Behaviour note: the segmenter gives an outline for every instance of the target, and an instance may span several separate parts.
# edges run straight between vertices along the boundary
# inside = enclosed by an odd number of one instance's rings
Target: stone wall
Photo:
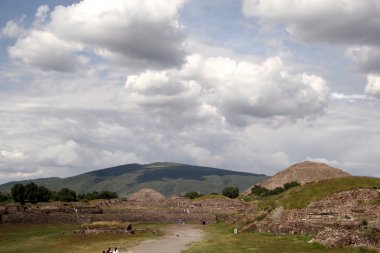
[[[22,205],[12,204],[0,208],[0,222],[5,223],[78,223],[98,221],[148,222],[157,223],[176,223],[180,220],[184,220],[186,223],[205,224],[214,223],[218,220],[225,220],[229,219],[234,215],[240,212],[246,211],[250,205],[241,201],[221,198],[210,199],[193,200],[185,199],[168,199],[164,201],[156,202],[144,202],[112,200],[110,201],[97,201],[86,203],[77,202],[75,203],[63,203],[59,202],[31,204]]]

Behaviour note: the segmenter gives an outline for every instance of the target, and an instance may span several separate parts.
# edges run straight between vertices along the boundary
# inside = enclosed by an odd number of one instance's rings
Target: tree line
[[[3,202],[12,200],[15,202],[23,204],[27,202],[31,203],[55,201],[71,202],[80,201],[85,201],[97,199],[110,199],[118,197],[116,192],[106,191],[98,192],[94,191],[90,193],[86,193],[78,194],[74,191],[68,188],[63,188],[58,191],[53,191],[43,186],[31,182],[25,185],[18,183],[13,186],[10,193],[4,193],[0,192],[0,202]]]
[[[225,187],[222,192],[222,195],[230,198],[233,199],[239,196],[239,189],[240,188],[236,187],[228,186],[230,187]],[[192,199],[198,198],[203,196],[205,195],[195,191],[190,191],[192,192],[188,192],[183,196]],[[209,195],[219,195],[216,193],[212,193]]]
[[[261,186],[257,185],[251,188],[251,195],[254,195],[260,197],[266,197],[279,194],[289,189],[301,185],[297,182],[295,181],[291,181],[293,182],[286,183],[282,186],[284,187],[277,187],[274,189],[270,190]]]

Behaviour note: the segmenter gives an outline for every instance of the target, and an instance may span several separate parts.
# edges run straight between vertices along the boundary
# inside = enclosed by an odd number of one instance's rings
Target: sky
[[[327,163],[355,175],[380,176],[380,2],[376,0],[325,0],[313,1],[291,0],[174,0],[170,1],[152,0],[28,0],[0,0],[0,183],[17,180],[46,177],[67,177],[98,169],[129,163],[176,162],[271,175],[295,163],[307,160]]]

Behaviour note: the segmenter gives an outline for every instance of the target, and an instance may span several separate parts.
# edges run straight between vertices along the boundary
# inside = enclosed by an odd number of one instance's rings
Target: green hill
[[[39,185],[43,185],[53,190],[58,190],[64,187],[67,187],[74,190],[78,193],[82,193],[96,191],[103,191],[107,190],[116,192],[120,196],[126,196],[143,188],[151,188],[156,190],[167,196],[179,195],[191,191],[197,191],[205,194],[214,192],[219,193],[227,186],[236,186],[243,190],[254,184],[267,178],[266,175],[232,171],[214,168],[173,163],[154,163],[145,165],[137,164],[130,164],[113,167],[94,171],[67,178],[45,178],[15,182],[10,182],[0,186],[0,191],[8,191],[15,183],[21,183],[25,184],[32,181]]]

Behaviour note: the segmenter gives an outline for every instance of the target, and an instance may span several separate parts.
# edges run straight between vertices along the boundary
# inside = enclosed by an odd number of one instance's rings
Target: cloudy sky
[[[380,176],[380,2],[376,0],[325,0],[313,1],[291,0],[173,0],[169,1],[155,0],[0,0],[0,29],[0,183],[16,180],[53,176],[66,177],[97,169],[128,163],[146,163],[158,161],[167,161],[203,165],[270,175],[294,163],[306,160],[323,161],[357,175]]]

